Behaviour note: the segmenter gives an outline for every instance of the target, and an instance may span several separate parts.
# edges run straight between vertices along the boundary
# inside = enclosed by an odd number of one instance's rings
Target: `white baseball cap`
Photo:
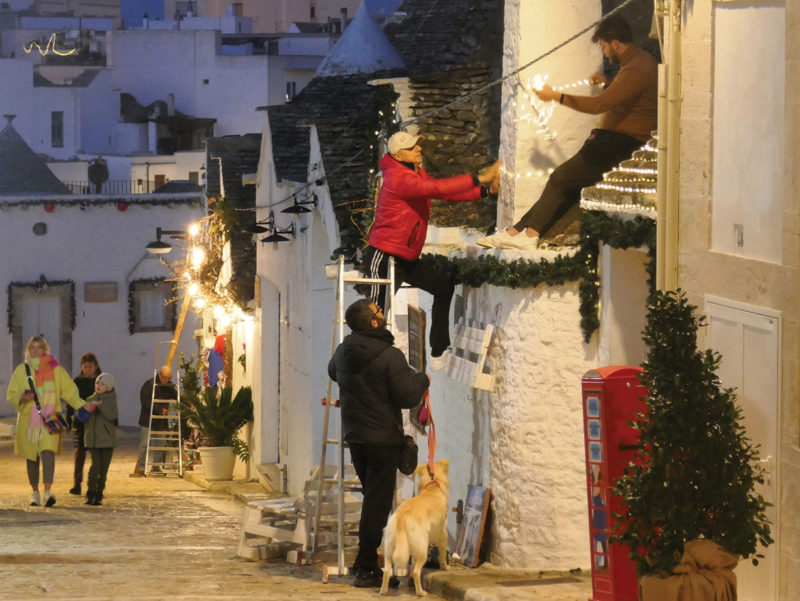
[[[388,141],[388,151],[391,156],[400,150],[413,148],[423,137],[419,135],[413,135],[403,131],[399,131],[391,136]]]

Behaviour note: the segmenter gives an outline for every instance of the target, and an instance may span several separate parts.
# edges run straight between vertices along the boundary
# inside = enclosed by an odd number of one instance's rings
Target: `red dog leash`
[[[427,420],[423,424],[429,426],[428,439],[428,470],[432,480],[434,477],[433,470],[436,445],[436,434],[434,421],[432,415],[430,400],[429,389],[426,390],[423,396],[424,406],[427,410]]]

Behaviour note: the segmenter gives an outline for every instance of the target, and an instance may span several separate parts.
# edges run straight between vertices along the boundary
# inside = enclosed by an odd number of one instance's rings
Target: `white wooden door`
[[[60,295],[56,290],[37,293],[31,290],[24,295],[21,309],[23,352],[28,340],[33,336],[43,335],[50,346],[52,354],[60,361],[61,333],[61,312]]]
[[[706,296],[706,311],[709,322],[709,346],[723,355],[719,375],[723,386],[736,388],[738,400],[743,410],[746,433],[751,440],[761,445],[760,451],[761,461],[767,472],[766,482],[758,490],[772,506],[767,509],[775,538],[780,508],[778,492],[779,457],[780,323],[780,313],[769,309]],[[742,561],[736,571],[738,582],[738,600],[743,601],[772,601],[777,599],[777,580],[778,570],[777,545],[773,544],[766,550],[760,548],[758,552],[766,556],[754,567],[749,559]]]

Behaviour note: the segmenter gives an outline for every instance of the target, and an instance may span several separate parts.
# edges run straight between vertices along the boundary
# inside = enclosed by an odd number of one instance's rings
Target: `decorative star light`
[[[34,47],[39,51],[40,55],[45,56],[49,54],[54,54],[58,56],[69,56],[76,53],[77,49],[74,48],[66,51],[59,50],[55,48],[56,38],[57,33],[52,33],[44,50],[36,41],[32,41],[28,46],[23,46],[23,49],[27,55],[32,51]]]

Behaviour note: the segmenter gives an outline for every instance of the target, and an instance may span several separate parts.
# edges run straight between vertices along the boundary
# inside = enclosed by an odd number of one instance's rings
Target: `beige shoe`
[[[496,234],[478,239],[476,243],[480,246],[487,248],[494,248],[520,250],[535,250],[538,246],[538,236],[529,237],[523,232],[513,236],[505,230]]]

